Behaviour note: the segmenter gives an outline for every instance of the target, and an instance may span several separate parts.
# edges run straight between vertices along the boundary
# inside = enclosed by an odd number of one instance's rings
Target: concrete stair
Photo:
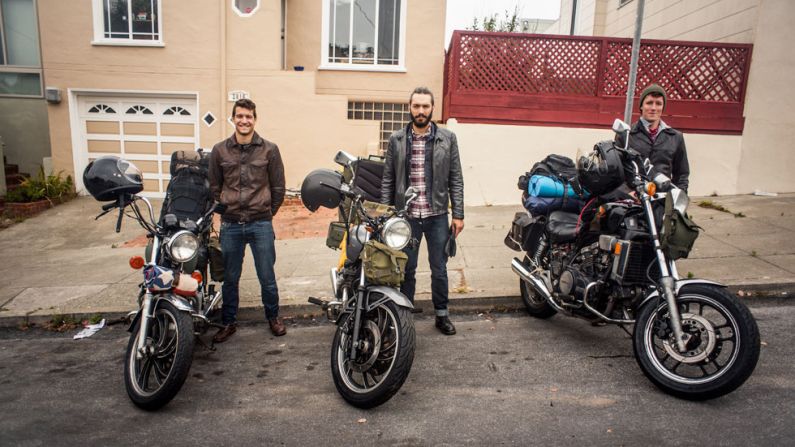
[[[26,179],[30,177],[30,174],[26,173],[20,173],[19,170],[18,165],[12,164],[4,164],[5,177],[7,190],[12,190],[16,188]]]

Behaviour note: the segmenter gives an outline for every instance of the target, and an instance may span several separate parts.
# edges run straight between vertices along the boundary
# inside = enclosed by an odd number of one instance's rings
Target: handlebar
[[[119,233],[121,229],[122,224],[122,220],[124,216],[124,207],[120,206],[119,207],[119,212],[116,225],[116,230],[115,228],[116,233]]]

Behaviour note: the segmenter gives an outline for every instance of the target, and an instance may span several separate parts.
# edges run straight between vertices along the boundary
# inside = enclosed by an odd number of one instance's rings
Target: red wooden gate
[[[622,118],[627,85],[632,39],[455,31],[445,61],[443,119],[456,118],[459,122],[580,127],[609,127],[615,118]],[[652,83],[663,85],[669,95],[663,119],[675,128],[688,132],[734,134],[742,134],[744,98],[753,45],[649,40],[643,40],[641,45],[636,93]]]

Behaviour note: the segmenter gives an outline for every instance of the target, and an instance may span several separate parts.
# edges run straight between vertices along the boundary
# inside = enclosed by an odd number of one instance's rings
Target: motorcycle
[[[343,173],[327,169],[315,170],[308,175],[302,184],[301,196],[304,206],[313,212],[321,206],[332,209],[338,207],[342,222],[330,222],[327,244],[331,248],[341,250],[338,266],[330,270],[333,300],[329,301],[309,296],[308,302],[321,306],[328,319],[337,326],[331,347],[331,367],[333,380],[340,395],[351,405],[361,408],[372,408],[389,400],[400,388],[408,376],[413,362],[415,346],[415,330],[412,315],[413,304],[398,290],[403,277],[407,257],[401,250],[408,244],[412,243],[411,228],[406,218],[406,209],[416,195],[413,189],[408,190],[406,207],[400,210],[366,201],[362,190],[356,187],[357,164],[363,162],[340,150],[334,160],[343,167]]]
[[[128,396],[135,405],[145,410],[158,410],[174,398],[186,380],[191,366],[194,347],[199,335],[218,324],[211,322],[211,312],[219,307],[221,293],[210,281],[208,274],[208,250],[214,207],[211,203],[197,205],[204,213],[190,218],[166,208],[170,198],[167,192],[159,222],[155,220],[151,201],[137,194],[143,189],[141,172],[130,161],[107,155],[92,162],[84,170],[84,183],[96,200],[106,202],[96,219],[118,208],[116,232],[120,232],[123,218],[127,216],[137,221],[146,232],[149,240],[144,256],[133,256],[129,262],[133,269],[142,269],[143,279],[139,286],[138,309],[127,316],[132,319],[128,330],[131,334],[126,349],[124,369],[125,386]]]
[[[514,258],[510,267],[518,276],[522,300],[530,316],[545,319],[559,313],[585,319],[596,325],[611,324],[632,326],[633,353],[639,366],[648,379],[666,393],[689,400],[706,400],[727,394],[741,386],[752,374],[760,354],[760,337],[757,325],[748,308],[722,285],[713,281],[680,277],[674,260],[686,256],[698,233],[686,213],[689,202],[687,195],[662,174],[654,175],[651,164],[628,145],[630,126],[617,119],[613,131],[625,135],[623,148],[610,141],[598,143],[592,156],[578,158],[577,175],[583,189],[593,186],[594,198],[579,213],[552,211],[548,216],[517,213],[505,244],[524,255],[522,259]],[[620,198],[606,192],[625,184],[634,193]],[[617,181],[604,180],[611,174]]]

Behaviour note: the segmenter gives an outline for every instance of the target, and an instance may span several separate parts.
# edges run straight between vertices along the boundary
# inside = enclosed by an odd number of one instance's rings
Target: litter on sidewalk
[[[102,319],[98,324],[88,325],[72,338],[76,339],[75,340],[89,337],[93,335],[100,330],[105,327],[105,319]]]

